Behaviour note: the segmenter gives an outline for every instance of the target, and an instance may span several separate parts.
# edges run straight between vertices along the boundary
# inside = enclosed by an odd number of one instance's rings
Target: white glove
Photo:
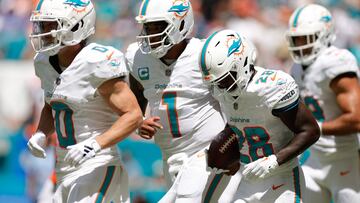
[[[64,159],[64,161],[69,163],[72,166],[77,166],[82,163],[91,158],[95,157],[96,153],[98,153],[101,149],[100,145],[99,145],[95,139],[89,139],[74,145],[68,146],[67,149],[69,150]]]
[[[46,135],[42,132],[38,131],[40,132],[37,132],[33,135],[32,136],[27,143],[28,148],[33,156],[41,158],[46,158],[46,154],[44,149],[46,146]]]
[[[244,166],[243,175],[245,178],[249,180],[262,179],[266,178],[272,175],[272,174],[279,166],[277,159],[275,155],[270,155],[270,156],[259,159]]]
[[[184,153],[177,153],[179,154],[175,154],[168,158],[167,163],[169,165],[169,169],[168,169],[170,176],[173,181],[175,180],[177,175],[182,168],[183,167],[184,167],[187,162],[188,158],[188,156]]]

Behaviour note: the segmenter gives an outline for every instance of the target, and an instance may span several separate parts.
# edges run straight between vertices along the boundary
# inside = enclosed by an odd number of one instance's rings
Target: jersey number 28
[[[236,133],[239,139],[239,147],[241,148],[244,144],[245,140],[247,141],[249,150],[248,154],[240,154],[240,158],[241,162],[245,163],[249,163],[263,157],[264,156],[269,156],[274,153],[273,147],[271,143],[269,143],[270,137],[266,130],[263,128],[258,126],[254,127],[244,127],[242,131],[237,128],[233,126],[232,125],[232,130]],[[262,151],[262,154],[258,154],[259,151]]]

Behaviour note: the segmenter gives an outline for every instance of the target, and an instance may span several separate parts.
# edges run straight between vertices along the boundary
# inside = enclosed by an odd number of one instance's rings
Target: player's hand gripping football
[[[259,159],[244,166],[243,174],[244,178],[245,178],[249,180],[263,179],[268,177],[272,175],[272,174],[279,166],[277,159],[275,155],[270,155],[270,156]]]
[[[67,147],[68,151],[64,159],[64,161],[69,163],[72,166],[77,166],[89,159],[95,157],[96,153],[98,153],[101,149],[100,145],[99,145],[95,139],[89,139],[84,141],[77,144],[73,145]]]
[[[240,166],[240,151],[237,137],[230,127],[226,126],[226,128],[222,131],[213,139],[207,152],[207,159],[208,167],[214,172],[218,174],[220,173],[224,173],[227,175],[233,175],[239,170]]]
[[[29,151],[30,149],[31,154],[35,156],[36,157],[42,158],[46,158],[46,154],[44,149],[46,146],[46,136],[44,133],[40,132],[36,132],[29,140],[27,144]]]
[[[159,123],[160,119],[160,117],[151,117],[146,119],[145,119],[142,124],[138,130],[138,134],[143,138],[146,139],[150,139],[154,136],[158,129],[163,129],[163,126]]]

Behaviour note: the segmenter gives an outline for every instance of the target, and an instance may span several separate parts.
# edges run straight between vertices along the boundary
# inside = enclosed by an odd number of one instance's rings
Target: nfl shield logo
[[[234,103],[233,106],[233,107],[236,111],[238,108],[238,103]]]
[[[172,72],[171,69],[166,69],[165,71],[165,75],[169,77],[170,76]]]

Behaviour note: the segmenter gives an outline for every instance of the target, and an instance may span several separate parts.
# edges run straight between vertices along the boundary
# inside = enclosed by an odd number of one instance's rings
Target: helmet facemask
[[[233,99],[238,99],[238,98],[246,88],[250,79],[251,73],[246,70],[245,70],[246,74],[242,74],[243,71],[244,73],[244,69],[245,69],[249,69],[245,67],[250,64],[245,64],[244,67],[240,64],[238,62],[240,61],[238,61],[233,64],[231,69],[222,76],[210,83],[223,95],[227,95],[232,97],[236,97]],[[247,63],[247,59],[246,58],[245,63]]]
[[[136,37],[141,51],[145,54],[150,54],[157,58],[160,58],[164,56],[167,52],[174,44],[171,40],[170,38],[170,34],[174,31],[175,27],[171,24],[170,24],[165,21],[153,21],[155,22],[144,23],[142,31],[140,35]],[[157,32],[155,32],[151,30],[149,30],[153,28],[155,28]]]
[[[36,19],[32,18],[31,21],[33,24],[33,31],[30,35],[30,40],[33,47],[36,52],[42,52],[48,55],[53,55],[57,54],[59,50],[63,47],[62,45],[62,41],[61,34],[67,30],[63,29],[59,19],[50,18],[44,19]]]
[[[320,52],[325,45],[323,46],[324,42],[320,41],[323,37],[321,35],[321,31],[306,35],[301,35],[287,34],[288,48],[290,54],[293,59],[296,63],[299,63],[304,65],[308,65],[312,63],[314,59],[318,56]]]

